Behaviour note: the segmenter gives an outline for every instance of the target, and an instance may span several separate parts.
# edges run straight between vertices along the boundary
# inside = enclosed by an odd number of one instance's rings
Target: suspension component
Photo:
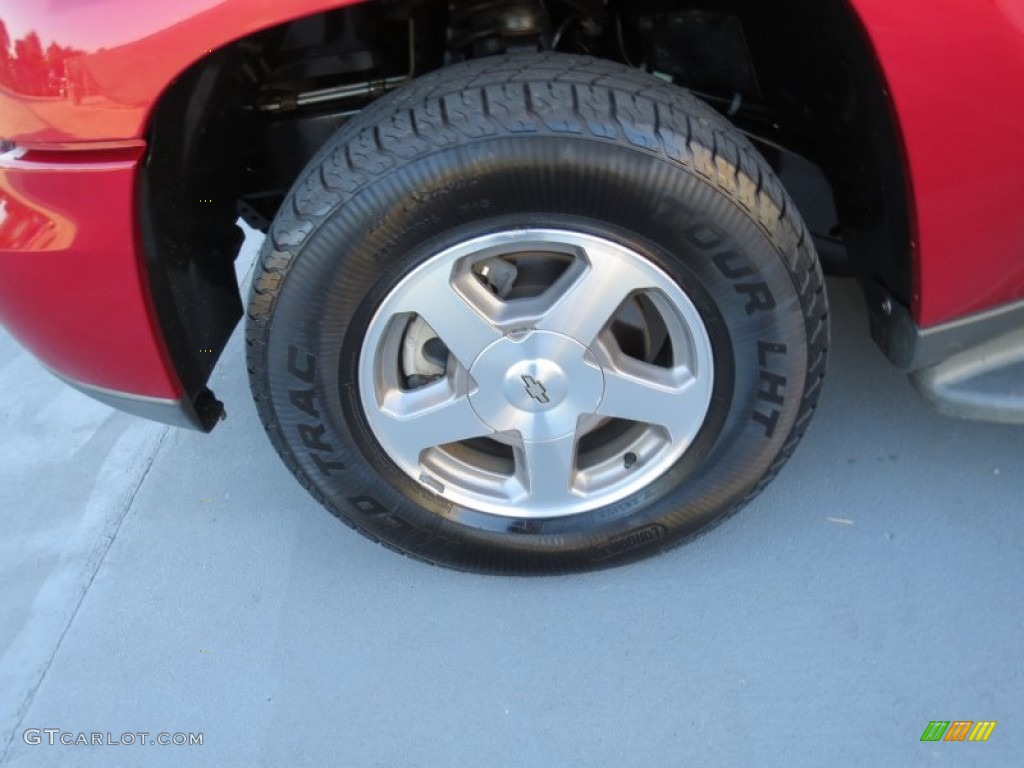
[[[452,51],[473,58],[522,50],[535,51],[542,49],[550,39],[551,20],[545,6],[538,0],[519,0],[512,2],[505,0],[458,0],[451,5],[449,47]]]

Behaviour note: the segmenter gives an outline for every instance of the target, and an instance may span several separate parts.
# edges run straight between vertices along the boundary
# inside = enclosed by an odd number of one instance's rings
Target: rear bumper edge
[[[185,397],[175,399],[151,397],[116,391],[78,381],[62,375],[52,369],[48,369],[56,377],[78,391],[108,406],[135,416],[178,427],[210,432],[219,420],[227,417],[222,403],[216,399],[208,389],[202,390],[194,402]]]

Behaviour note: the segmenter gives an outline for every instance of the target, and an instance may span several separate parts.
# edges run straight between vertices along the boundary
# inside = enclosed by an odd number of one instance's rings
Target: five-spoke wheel
[[[678,460],[698,432],[709,406],[714,376],[711,345],[698,311],[676,282],[637,252],[602,237],[563,230],[528,229],[490,234],[460,243],[430,258],[412,272],[386,297],[370,323],[361,355],[360,394],[372,430],[392,460],[419,483],[453,501],[488,512],[519,517],[564,516],[610,504],[641,488]]]

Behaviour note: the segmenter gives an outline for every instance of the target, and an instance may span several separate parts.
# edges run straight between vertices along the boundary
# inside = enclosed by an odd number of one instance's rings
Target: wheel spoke
[[[427,448],[491,434],[492,430],[482,423],[473,410],[468,397],[464,395],[451,394],[447,399],[439,400],[435,395],[435,388],[448,386],[443,380],[436,385],[410,392],[392,392],[385,399],[380,413],[385,417],[378,423],[382,436],[389,444],[416,462],[421,452]]]
[[[667,430],[673,442],[691,440],[703,421],[706,409],[705,399],[697,380],[684,368],[671,370],[637,362],[629,370],[605,368],[605,394],[596,412],[600,415],[662,426]]]
[[[463,367],[468,369],[482,350],[502,336],[502,332],[491,323],[478,308],[454,288],[450,281],[450,270],[435,268],[414,283],[395,305],[394,310],[398,312],[415,312],[429,324]]]
[[[566,276],[571,281],[537,325],[538,329],[557,332],[575,339],[586,346],[590,344],[630,294],[641,289],[654,287],[650,272],[642,268],[634,261],[621,258],[614,252],[596,247],[587,249],[589,263],[582,269],[572,271]]]
[[[555,440],[543,442],[523,442],[522,453],[526,467],[517,467],[517,472],[529,492],[528,504],[551,506],[576,498],[571,491],[572,483],[575,473],[575,458],[576,436],[572,434]]]

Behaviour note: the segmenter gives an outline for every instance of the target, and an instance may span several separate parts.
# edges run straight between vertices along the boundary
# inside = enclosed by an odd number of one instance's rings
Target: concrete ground
[[[1024,513],[1024,429],[951,421],[932,412],[871,345],[857,291],[849,281],[832,281],[835,341],[829,383],[814,425],[784,473],[739,516],[682,549],[638,565],[589,575],[542,579],[483,578],[420,565],[366,541],[326,514],[293,480],[266,441],[249,398],[239,333],[228,348],[212,385],[231,415],[211,436],[171,430],[110,411],[63,386],[0,331],[0,763],[18,766],[382,766],[811,766],[1018,765],[1024,750]],[[203,746],[91,745],[29,744],[38,728],[126,742],[123,733],[203,733]],[[998,720],[988,743],[922,743],[919,738],[930,720]]]

